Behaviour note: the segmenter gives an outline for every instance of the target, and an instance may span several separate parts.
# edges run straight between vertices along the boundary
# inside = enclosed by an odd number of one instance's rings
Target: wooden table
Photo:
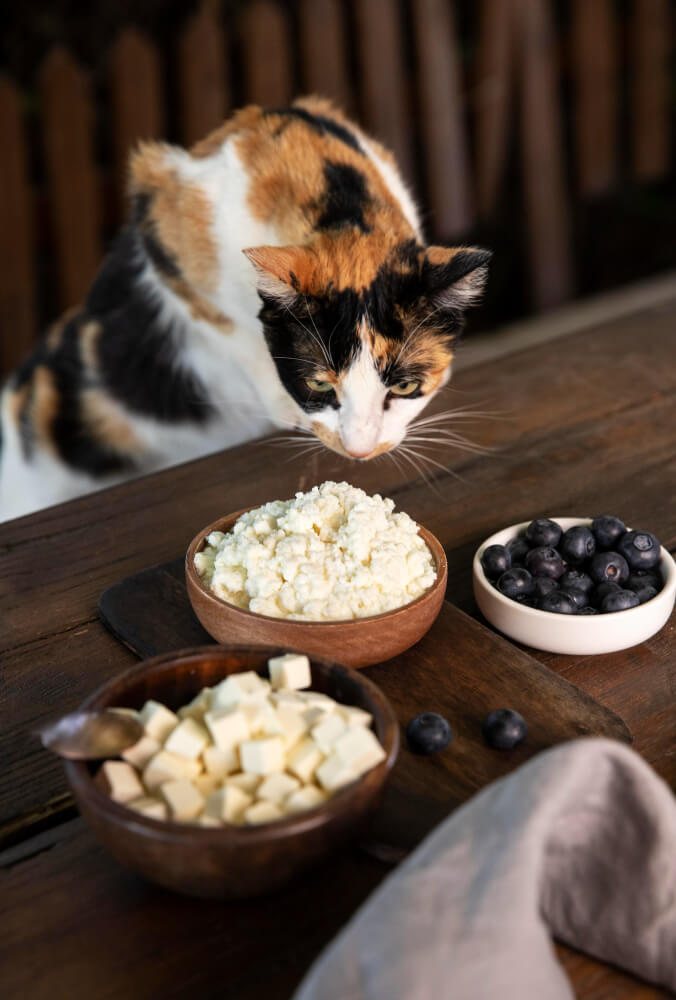
[[[45,719],[74,708],[97,685],[133,662],[133,655],[108,634],[97,619],[97,599],[105,587],[143,568],[179,556],[195,531],[222,513],[290,494],[332,477],[386,494],[440,538],[449,556],[448,599],[474,614],[469,563],[476,544],[500,526],[542,515],[619,514],[630,524],[651,528],[669,549],[675,549],[676,299],[459,372],[436,409],[480,404],[503,415],[473,427],[473,439],[499,449],[490,457],[457,452],[444,455],[449,472],[430,466],[431,485],[385,459],[353,465],[332,454],[297,460],[268,440],[250,444],[0,526],[0,579],[2,691],[0,710],[0,867],[0,962],[3,997],[36,1000],[85,995],[89,1000],[197,996],[288,998],[311,961],[390,869],[355,849],[295,887],[264,901],[227,904],[178,898],[123,871],[99,847],[75,813],[58,762],[41,749],[30,731]],[[673,619],[656,638],[627,652],[596,657],[535,656],[623,716],[633,733],[635,747],[674,788],[676,784],[676,644]],[[663,993],[561,946],[559,954],[580,998],[656,998]]]

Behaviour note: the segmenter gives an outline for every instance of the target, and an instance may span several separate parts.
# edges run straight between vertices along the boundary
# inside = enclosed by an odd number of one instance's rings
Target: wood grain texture
[[[575,151],[579,188],[584,195],[597,195],[607,190],[615,181],[617,169],[619,76],[618,71],[618,44],[614,5],[611,0],[577,0],[574,4],[571,35],[574,100]]]
[[[567,301],[573,294],[573,281],[561,117],[561,106],[558,93],[558,62],[548,0],[519,0],[516,4],[519,42],[521,151],[523,169],[525,206],[533,290],[532,295],[536,309],[543,310]]]
[[[428,201],[434,230],[442,239],[457,238],[469,230],[473,221],[473,198],[468,140],[465,118],[465,97],[453,6],[445,0],[415,0],[412,7],[415,27],[420,114],[423,137]]]
[[[343,109],[352,112],[354,101],[348,69],[348,56],[344,5],[338,0],[301,0],[298,9],[300,36],[302,86],[304,92],[318,94],[331,98]]]
[[[285,10],[274,0],[252,0],[243,7],[240,17],[240,28],[244,62],[246,103],[254,103],[270,107],[281,107],[289,103],[293,95],[293,75],[289,27]]]
[[[165,127],[160,58],[156,46],[144,35],[132,27],[121,33],[114,43],[110,56],[110,82],[115,158],[115,171],[120,202],[124,205],[129,155],[140,140],[154,139],[163,136]]]
[[[130,997],[135,985],[145,995],[182,995],[187,965],[205,997],[224,990],[208,964],[215,954],[231,956],[233,993],[248,1000],[262,993],[288,998],[310,960],[385,873],[384,867],[360,855],[345,856],[322,873],[322,889],[332,902],[317,919],[312,907],[317,880],[266,902],[265,908],[180,902],[124,873],[97,847],[79,823],[30,837],[33,828],[67,815],[62,772],[29,734],[35,724],[76,704],[135,659],[97,620],[98,595],[118,580],[181,553],[198,529],[224,512],[306,489],[325,478],[345,478],[372,492],[383,491],[442,540],[449,562],[448,597],[473,614],[470,563],[475,547],[497,527],[554,511],[563,515],[616,512],[630,523],[651,528],[671,551],[676,550],[674,427],[676,423],[676,358],[672,349],[676,302],[664,303],[461,372],[433,409],[475,404],[504,414],[468,429],[472,439],[501,448],[493,457],[437,452],[448,473],[431,467],[432,486],[385,461],[354,464],[326,452],[312,462],[285,462],[271,442],[250,444],[0,526],[0,653],[4,685],[0,708],[0,822],[18,843],[6,857],[12,868],[3,874],[3,946],[12,958],[3,962],[3,988],[9,997],[54,997],[53,927],[60,927],[58,972],[65,996],[82,989],[95,1000]],[[634,747],[676,789],[676,628],[673,621],[643,646],[605,657],[534,656],[626,719],[634,736]],[[647,1000],[665,995],[592,960],[561,950],[577,996],[590,1000]],[[271,965],[260,969],[260,939],[279,935],[280,948]],[[162,961],[147,960],[158,949]],[[113,961],[109,941],[117,942]],[[193,924],[200,932],[182,933]]]
[[[179,40],[178,55],[181,137],[184,144],[189,146],[201,139],[222,122],[230,106],[228,78],[226,70],[226,39],[219,5],[211,0],[204,0],[198,12],[187,24]]]
[[[0,160],[0,298],[0,379],[11,370],[32,347],[36,334],[36,321],[34,304],[35,282],[33,251],[33,208],[28,169],[27,141],[22,110],[22,95],[16,86],[5,76],[0,73],[0,134],[3,138],[3,152]]]
[[[65,49],[57,47],[51,51],[45,60],[40,74],[39,86],[43,115],[43,133],[51,218],[55,248],[54,260],[59,278],[60,305],[63,309],[78,304],[88,289],[100,261],[101,245],[99,226],[100,219],[93,145],[94,111],[88,78]]]

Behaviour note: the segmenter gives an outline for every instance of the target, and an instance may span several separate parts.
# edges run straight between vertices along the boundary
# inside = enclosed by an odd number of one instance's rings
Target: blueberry
[[[541,576],[549,576],[555,579],[559,578],[565,570],[565,566],[559,552],[554,548],[550,546],[541,546],[543,547],[532,548],[527,554],[525,558],[525,564],[526,568],[531,574]]]
[[[557,523],[549,519],[536,519],[529,524],[525,532],[525,536],[532,547],[537,547],[550,546],[555,547],[558,543],[562,534],[562,529]]]
[[[598,609],[588,605],[585,606],[578,609],[578,615],[595,615],[599,613]]]
[[[558,588],[558,583],[554,578],[546,576],[535,576],[533,580],[534,584],[534,595],[537,597],[541,597],[550,592]]]
[[[505,547],[501,545],[491,545],[484,550],[481,557],[481,565],[486,576],[491,580],[497,579],[505,572],[511,568],[511,556]]]
[[[507,543],[506,548],[510,555],[511,559],[511,565],[514,566],[522,564],[526,554],[530,547],[526,539],[522,536],[518,536],[512,539]]]
[[[661,559],[660,544],[656,536],[649,532],[639,531],[628,531],[619,541],[617,549],[624,557],[632,570],[650,569],[658,565]]]
[[[588,527],[581,525],[577,525],[568,529],[563,535],[559,547],[562,558],[573,566],[577,566],[581,564],[587,559],[594,555],[596,548],[596,542],[594,536]]]
[[[537,607],[538,598],[534,595],[521,595],[514,598],[515,602],[528,607],[535,608]]]
[[[636,586],[648,584],[655,587],[658,591],[662,589],[663,581],[661,574],[658,570],[638,570],[631,573],[626,585],[626,589],[632,589]]]
[[[640,604],[643,604],[655,597],[659,592],[656,587],[649,583],[642,583],[638,585],[630,586],[630,581],[626,585],[626,589],[631,591],[637,595]]]
[[[605,596],[601,604],[601,611],[606,612],[615,612],[625,610],[639,605],[639,596],[632,591],[621,589]]]
[[[615,548],[618,540],[627,530],[625,525],[619,518],[608,515],[603,515],[595,518],[592,522],[591,529],[595,537],[598,550],[610,550]]]
[[[609,551],[594,555],[588,567],[590,576],[598,584],[608,581],[617,583],[621,585],[627,581],[629,576],[629,567],[625,558],[617,552]]]
[[[509,709],[495,709],[488,714],[482,724],[482,732],[485,740],[489,746],[498,749],[512,749],[524,741],[527,735],[527,725],[523,717],[516,711]]]
[[[602,601],[608,593],[612,593],[621,589],[619,584],[611,581],[604,581],[596,586],[592,592],[592,599],[593,603],[596,607],[600,607]]]
[[[500,592],[506,596],[513,599],[521,595],[528,595],[532,593],[534,589],[533,578],[529,572],[525,569],[519,568],[514,568],[503,573],[497,582],[497,587]]]
[[[555,590],[539,599],[538,604],[539,610],[562,614],[577,614],[577,605],[573,598],[568,594],[559,590]]]
[[[566,591],[573,589],[580,590],[588,594],[594,586],[593,581],[587,573],[579,569],[567,569],[558,580],[559,588]]]
[[[569,588],[560,588],[562,593],[563,593],[570,597],[574,602],[577,608],[580,609],[588,604],[589,597],[588,593],[576,588],[571,587]]]
[[[424,712],[411,720],[407,727],[406,733],[409,746],[412,751],[419,754],[428,755],[439,752],[448,746],[452,738],[452,731],[447,719],[435,712]]]

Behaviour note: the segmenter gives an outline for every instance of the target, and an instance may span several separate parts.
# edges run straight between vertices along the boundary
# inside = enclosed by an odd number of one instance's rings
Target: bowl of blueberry
[[[644,529],[631,530],[617,517],[605,515],[594,518],[543,518],[510,526],[486,539],[476,552],[473,563],[474,596],[485,618],[505,635],[535,648],[558,653],[591,654],[610,652],[633,646],[651,637],[667,622],[676,601],[676,563],[654,534]]]

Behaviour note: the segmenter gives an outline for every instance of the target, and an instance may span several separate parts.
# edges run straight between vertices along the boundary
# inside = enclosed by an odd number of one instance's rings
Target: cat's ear
[[[481,296],[488,276],[488,266],[492,253],[484,249],[471,247],[449,248],[430,246],[425,251],[422,274],[427,294],[442,308],[461,311],[477,302]]]
[[[259,246],[242,250],[255,269],[259,293],[263,296],[277,300],[287,305],[310,286],[315,262],[313,253],[308,248],[293,246],[276,247],[270,246]]]

